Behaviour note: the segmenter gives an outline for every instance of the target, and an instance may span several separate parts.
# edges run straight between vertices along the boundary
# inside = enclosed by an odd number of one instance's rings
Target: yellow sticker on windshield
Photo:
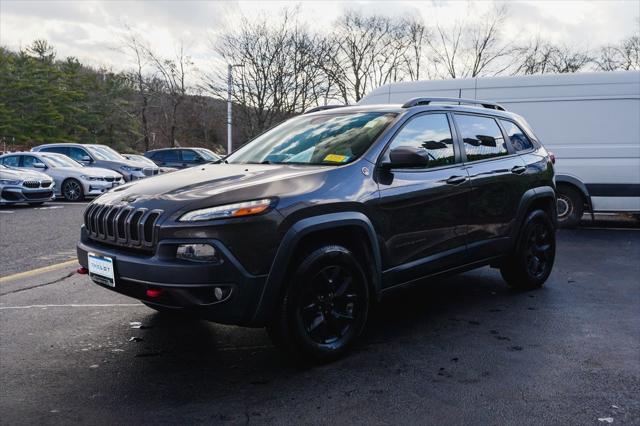
[[[339,162],[339,163],[347,161],[349,157],[347,156],[335,154],[330,154],[326,156],[323,161],[334,162]]]

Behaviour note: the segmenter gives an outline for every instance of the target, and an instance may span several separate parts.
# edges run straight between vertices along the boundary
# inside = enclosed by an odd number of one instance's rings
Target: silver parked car
[[[62,154],[41,152],[22,152],[0,156],[0,163],[10,167],[35,171],[40,171],[51,177],[54,181],[56,190],[54,195],[61,196],[70,201],[80,201],[87,197],[93,197],[98,196],[116,186],[124,183],[122,175],[109,169],[90,167],[86,167]]]
[[[157,166],[153,161],[143,155],[137,154],[120,154],[130,160],[148,164],[151,166]],[[175,171],[179,169],[172,167],[168,167],[158,166],[160,174]]]
[[[30,205],[39,205],[54,199],[54,184],[52,179],[48,176],[40,172],[15,169],[0,164],[0,205],[8,205],[20,203],[27,203]]]
[[[105,145],[95,144],[61,143],[51,144],[41,145],[32,149],[33,152],[51,152],[66,155],[72,159],[88,167],[99,167],[113,170],[123,175],[126,182],[159,174],[159,170],[157,166],[153,167],[143,163],[132,161],[127,159],[111,148]]]

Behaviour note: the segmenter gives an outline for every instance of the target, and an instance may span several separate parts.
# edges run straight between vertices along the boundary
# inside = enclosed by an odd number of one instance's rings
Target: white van
[[[394,83],[377,88],[361,100],[358,104],[376,104],[403,103],[415,97],[447,97],[479,99],[498,102],[508,110],[523,116],[531,125],[546,148],[555,153],[558,191],[558,213],[561,226],[576,225],[584,212],[640,212],[640,72],[636,71],[609,72],[464,79]]]

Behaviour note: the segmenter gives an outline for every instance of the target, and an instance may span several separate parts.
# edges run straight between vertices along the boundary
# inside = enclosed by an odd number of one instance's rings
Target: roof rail
[[[467,104],[480,105],[485,108],[497,110],[502,111],[507,111],[504,107],[499,104],[492,102],[482,100],[468,99],[458,98],[436,97],[432,98],[422,97],[411,99],[402,105],[403,108],[408,108],[423,105],[428,105],[433,102],[443,102],[463,104]]]
[[[303,112],[303,114],[307,114],[320,111],[349,106],[347,105],[326,105],[322,106],[319,106],[308,109]]]

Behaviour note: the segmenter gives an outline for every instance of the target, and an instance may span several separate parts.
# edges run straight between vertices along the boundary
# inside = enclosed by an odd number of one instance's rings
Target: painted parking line
[[[62,209],[65,207],[61,205],[56,205],[54,206],[48,206],[35,208],[35,210],[47,210],[58,209]]]
[[[74,265],[78,265],[78,261],[75,259],[35,269],[28,271],[15,274],[3,277],[0,277],[0,283],[2,283],[19,279],[23,279],[44,273],[50,272],[67,267]]]
[[[10,211],[0,210],[0,213],[5,214],[12,214],[16,212],[14,211]]]
[[[144,305],[140,303],[134,303],[130,304],[50,304],[36,305],[14,306],[5,306],[7,307],[0,306],[0,310],[32,309],[36,309],[38,308],[42,309],[51,308],[74,308],[97,307],[144,307]]]

